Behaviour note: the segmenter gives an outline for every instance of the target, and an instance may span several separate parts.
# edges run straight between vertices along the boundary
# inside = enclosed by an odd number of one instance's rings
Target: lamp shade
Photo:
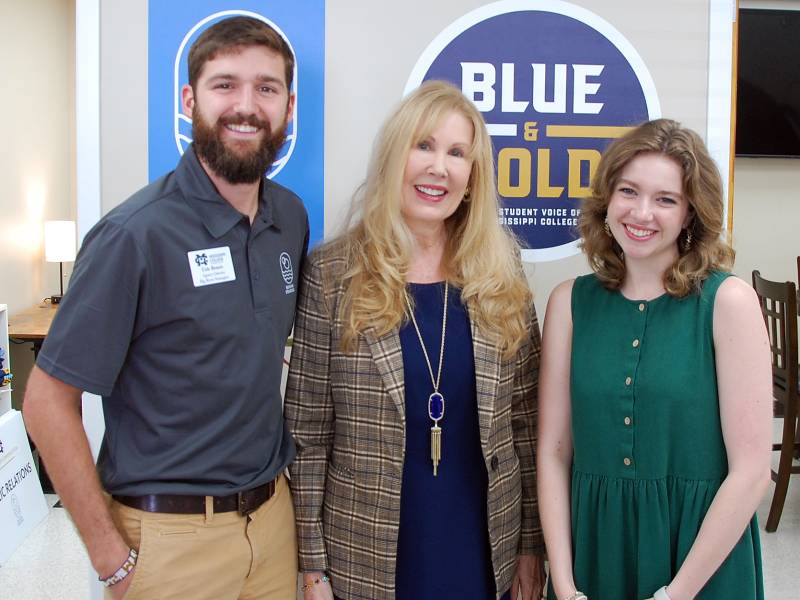
[[[75,260],[76,254],[76,229],[74,221],[45,221],[44,226],[45,250],[45,260],[48,262],[70,262]]]

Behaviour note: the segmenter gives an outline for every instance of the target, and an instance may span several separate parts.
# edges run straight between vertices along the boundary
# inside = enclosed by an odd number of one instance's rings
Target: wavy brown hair
[[[624,259],[620,246],[604,229],[608,206],[623,170],[637,155],[644,153],[658,153],[675,161],[681,167],[683,194],[690,204],[690,221],[678,240],[679,256],[664,274],[664,285],[666,292],[675,297],[683,297],[699,289],[712,270],[731,270],[735,252],[723,238],[724,222],[723,188],[720,175],[702,139],[693,131],[670,119],[658,119],[640,125],[612,143],[603,154],[592,182],[592,194],[584,199],[578,225],[582,240],[581,246],[598,277],[608,289],[620,289],[626,275]],[[691,243],[687,245],[687,233],[691,231]]]
[[[352,350],[360,333],[373,326],[380,336],[401,325],[407,317],[405,302],[407,275],[414,239],[401,214],[402,183],[410,148],[431,134],[441,120],[454,111],[464,116],[473,126],[473,141],[467,155],[474,160],[469,180],[469,195],[445,223],[448,235],[443,258],[443,269],[449,282],[461,288],[461,297],[477,327],[499,347],[506,358],[510,358],[528,336],[532,295],[523,272],[517,243],[513,235],[500,225],[491,141],[482,117],[473,104],[453,84],[430,80],[408,95],[388,118],[377,138],[366,181],[358,190],[355,200],[360,218],[345,234],[330,244],[345,248],[347,267],[344,277],[345,291],[340,311],[344,324],[342,343],[345,350]]]
[[[287,90],[291,91],[295,64],[294,56],[286,40],[276,31],[266,23],[256,18],[244,16],[234,16],[217,22],[204,31],[191,46],[188,56],[189,85],[194,89],[206,63],[220,55],[237,52],[243,48],[254,46],[262,46],[280,54],[284,59],[285,81]]]

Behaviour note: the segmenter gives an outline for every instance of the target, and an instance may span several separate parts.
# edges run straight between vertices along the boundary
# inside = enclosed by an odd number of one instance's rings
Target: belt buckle
[[[238,508],[237,511],[240,516],[247,516],[256,511],[259,506],[260,506],[257,500],[257,494],[253,493],[252,489],[247,491],[237,493],[237,504]]]

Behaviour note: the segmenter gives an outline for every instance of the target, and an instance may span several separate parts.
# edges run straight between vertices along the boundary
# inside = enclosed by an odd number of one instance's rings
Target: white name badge
[[[193,281],[195,287],[217,284],[235,280],[236,276],[229,247],[223,247],[191,251],[187,253],[190,268]]]

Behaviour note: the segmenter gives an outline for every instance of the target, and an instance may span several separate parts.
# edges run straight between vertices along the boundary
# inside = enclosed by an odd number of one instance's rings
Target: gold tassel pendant
[[[442,438],[442,429],[436,424],[431,427],[431,457],[433,465],[433,475],[437,476],[438,465],[441,460]]]

